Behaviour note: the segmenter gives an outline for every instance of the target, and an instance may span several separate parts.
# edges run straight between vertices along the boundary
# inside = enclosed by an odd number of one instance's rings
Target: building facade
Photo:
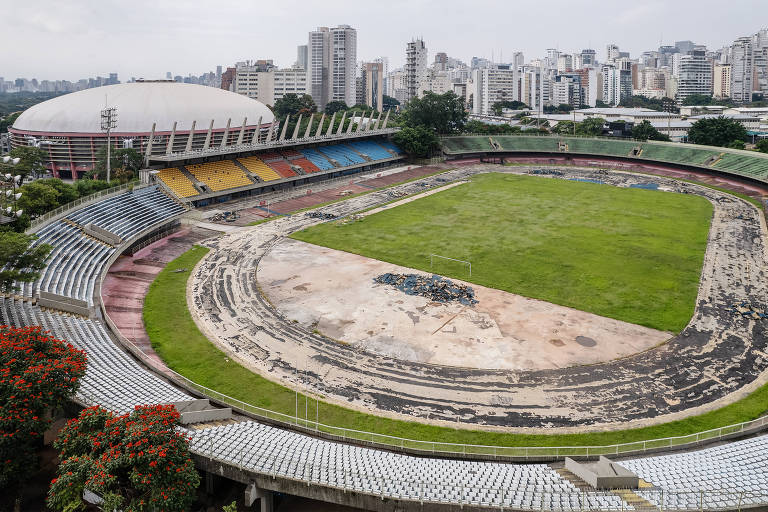
[[[427,66],[427,49],[423,40],[418,39],[407,43],[406,51],[405,80],[405,87],[406,91],[405,98],[406,102],[417,96],[419,88],[426,74]]]
[[[676,99],[678,104],[682,104],[687,97],[693,95],[711,95],[713,91],[713,66],[711,61],[707,58],[706,51],[702,48],[696,48],[685,54],[681,54],[679,61],[678,82],[678,86]]]

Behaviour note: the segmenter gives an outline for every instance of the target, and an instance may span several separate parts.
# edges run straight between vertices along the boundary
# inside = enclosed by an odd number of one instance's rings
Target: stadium
[[[309,125],[304,134],[276,129],[264,114],[266,129],[255,140],[229,133],[222,143],[191,149],[172,136],[152,142],[141,185],[103,192],[75,206],[38,218],[29,230],[55,247],[41,279],[2,301],[2,321],[14,325],[39,324],[88,352],[89,364],[77,400],[122,413],[141,403],[176,403],[200,470],[245,484],[247,500],[270,510],[275,495],[288,494],[369,510],[668,510],[731,510],[768,507],[767,420],[764,416],[768,344],[765,334],[766,232],[763,202],[752,199],[768,192],[768,159],[756,153],[720,148],[554,136],[452,137],[441,140],[445,162],[428,166],[406,165],[383,115],[333,133]],[[372,276],[416,272],[425,277],[434,272],[473,288],[478,304],[444,303],[373,283]],[[601,236],[630,231],[614,253]],[[688,273],[668,275],[662,265],[644,266],[664,258]],[[531,250],[500,261],[494,253],[525,245]],[[569,284],[584,281],[585,289],[571,289]]]

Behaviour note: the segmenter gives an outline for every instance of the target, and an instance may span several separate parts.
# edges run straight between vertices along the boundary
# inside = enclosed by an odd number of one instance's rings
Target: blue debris
[[[652,183],[640,183],[638,184],[633,184],[629,185],[629,188],[636,188],[650,190],[658,190],[658,184]]]
[[[446,303],[453,302],[458,302],[464,305],[471,306],[478,302],[475,298],[474,290],[469,286],[457,284],[450,280],[437,275],[429,277],[415,274],[401,274],[385,273],[374,278],[374,283],[390,285],[409,295],[422,296],[427,298],[434,302]]]

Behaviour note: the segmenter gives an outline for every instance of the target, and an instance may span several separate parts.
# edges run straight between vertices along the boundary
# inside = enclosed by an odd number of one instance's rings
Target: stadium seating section
[[[35,244],[47,243],[54,247],[48,259],[48,264],[37,281],[22,285],[22,294],[30,297],[41,291],[75,298],[91,304],[96,282],[102,267],[114,252],[114,248],[84,234],[81,227],[90,224],[100,227],[126,240],[148,227],[169,219],[185,211],[181,205],[154,186],[123,193],[108,198],[70,214],[66,220],[60,220],[49,224],[39,231]]]
[[[345,167],[365,163],[365,159],[353,150],[347,146],[342,144],[338,144],[336,145],[324,146],[316,148],[322,153],[332,160],[337,162],[341,167]]]
[[[304,156],[322,171],[330,170],[335,168],[334,164],[329,161],[324,155],[315,149],[306,148],[301,150]]]
[[[249,185],[253,183],[242,170],[231,160],[223,160],[221,161],[187,165],[186,169],[198,179],[215,192],[228,189]]]
[[[570,153],[576,154],[616,156],[671,163],[700,166],[762,180],[768,182],[768,157],[759,153],[706,147],[700,147],[690,144],[633,141],[607,138],[584,138],[561,136],[461,136],[442,139],[443,150],[448,154],[477,153],[496,151],[525,152]],[[631,154],[635,148],[641,148],[638,155]],[[499,146],[495,149],[492,142]]]
[[[236,159],[250,172],[265,182],[281,179],[281,176],[259,158],[254,156],[250,157],[240,158]]]
[[[159,171],[158,177],[179,197],[190,197],[198,194],[199,192],[194,185],[184,173],[177,168],[167,168]]]
[[[256,177],[261,183],[324,171],[398,157],[404,154],[390,141],[376,139],[297,150],[293,148],[265,152],[253,156],[200,164],[190,164],[183,168],[167,168],[159,171],[158,177],[173,193],[182,198],[189,198],[201,194],[189,174],[213,191],[217,192],[254,184],[251,178]],[[248,176],[243,170],[247,170],[252,176]]]

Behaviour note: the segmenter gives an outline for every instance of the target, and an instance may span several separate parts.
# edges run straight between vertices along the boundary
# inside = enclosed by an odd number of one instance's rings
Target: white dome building
[[[261,102],[229,91],[205,86],[162,81],[144,81],[93,88],[57,97],[34,106],[23,112],[9,129],[12,147],[36,145],[44,149],[49,153],[48,168],[58,177],[75,179],[93,168],[96,152],[106,144],[106,135],[101,129],[101,111],[105,106],[117,108],[117,124],[110,134],[113,148],[131,147],[144,154],[154,124],[153,154],[164,152],[169,138],[174,130],[173,151],[185,151],[191,136],[191,149],[202,149],[210,132],[209,146],[220,146],[223,138],[227,133],[227,145],[236,143],[242,134],[243,142],[251,142],[255,131],[268,128],[275,120],[271,110]]]

